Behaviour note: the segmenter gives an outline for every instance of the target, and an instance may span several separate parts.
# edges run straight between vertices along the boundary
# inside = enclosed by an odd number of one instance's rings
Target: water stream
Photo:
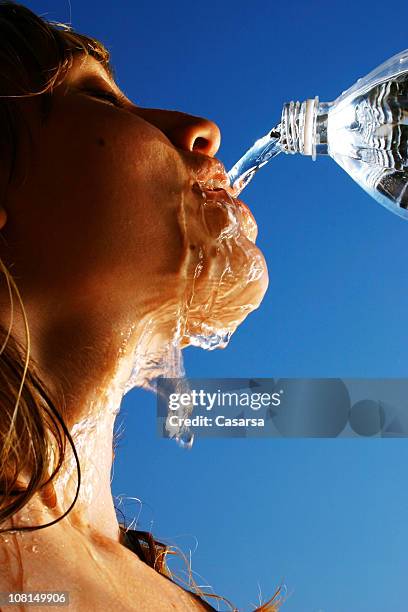
[[[259,169],[282,151],[279,144],[280,134],[280,124],[279,124],[265,135],[256,141],[236,163],[231,169],[228,174],[234,194],[239,195],[248,184]]]

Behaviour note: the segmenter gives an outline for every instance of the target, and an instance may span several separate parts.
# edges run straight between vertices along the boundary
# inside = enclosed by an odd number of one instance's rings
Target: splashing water
[[[163,290],[160,296],[161,304],[154,303],[149,318],[143,325],[143,333],[133,353],[131,374],[123,388],[123,394],[136,386],[158,392],[157,382],[160,377],[168,379],[166,393],[190,393],[191,389],[186,380],[181,350],[187,346],[196,346],[209,350],[226,347],[233,332],[249,313],[257,307],[262,299],[267,287],[267,268],[262,254],[255,245],[256,225],[250,214],[222,188],[209,187],[198,179],[188,190],[189,194],[182,203],[179,222],[183,235],[185,253],[179,276],[171,281],[161,283]],[[166,423],[166,431],[184,448],[191,448],[195,436],[183,421],[191,416],[194,405],[180,406],[179,412],[169,414]],[[177,415],[181,424],[175,426],[170,424],[169,417]]]
[[[235,195],[239,195],[251,180],[257,171],[274,157],[279,154],[282,150],[279,143],[281,124],[278,124],[275,128],[256,141],[244,155],[236,163],[229,172],[228,176]]]
[[[167,378],[171,387],[168,393],[188,393],[190,390],[185,379],[185,373],[181,348],[181,324],[185,316],[180,308],[174,312],[174,327],[165,342],[161,333],[161,326],[166,326],[168,317],[173,308],[165,305],[151,317],[145,326],[143,334],[135,349],[133,356],[133,365],[131,373],[122,390],[123,396],[134,387],[141,387],[151,391],[155,394],[159,393],[157,383],[159,378]],[[181,447],[191,448],[195,436],[185,427],[178,428],[170,427],[166,422],[166,428],[170,436],[175,438]],[[192,409],[188,406],[182,406],[179,416],[187,419]]]

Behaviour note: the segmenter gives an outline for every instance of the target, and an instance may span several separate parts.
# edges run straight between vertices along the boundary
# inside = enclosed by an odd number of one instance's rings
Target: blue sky
[[[292,594],[281,610],[291,612],[406,612],[405,586],[408,551],[407,441],[403,440],[357,439],[312,440],[196,439],[191,452],[179,448],[173,441],[156,438],[155,401],[149,393],[136,389],[126,396],[118,422],[126,430],[117,450],[113,491],[143,500],[139,528],[152,528],[155,535],[177,544],[187,553],[192,548],[192,568],[220,594],[227,596],[244,612],[258,602],[258,582],[265,600],[283,578]],[[390,56],[407,47],[407,2],[393,1],[391,14],[380,0],[360,0],[354,3],[292,0],[197,3],[189,1],[70,0],[27,0],[26,5],[53,20],[72,21],[73,27],[103,40],[111,51],[120,87],[141,106],[176,109],[214,119],[222,130],[222,143],[218,156],[229,169],[247,147],[279,120],[283,102],[317,96],[328,102]],[[282,155],[260,171],[244,194],[259,223],[259,243],[266,257],[270,275],[270,288],[259,310],[249,316],[224,351],[207,352],[189,348],[185,353],[187,373],[196,377],[406,377],[408,373],[408,269],[406,262],[408,223],[384,209],[360,189],[332,159]],[[139,504],[127,500],[127,517],[139,514]]]

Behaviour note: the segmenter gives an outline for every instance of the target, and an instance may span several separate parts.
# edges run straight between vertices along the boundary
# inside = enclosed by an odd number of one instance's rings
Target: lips
[[[204,194],[207,201],[216,203],[217,202],[221,203],[225,209],[229,209],[237,216],[241,232],[244,236],[254,243],[256,239],[258,231],[257,225],[253,215],[247,205],[241,200],[236,197],[237,193],[231,186],[229,178],[225,168],[221,161],[216,158],[200,155],[194,155],[189,160],[189,165],[192,172],[192,178],[199,191]]]
[[[189,165],[192,171],[193,179],[203,186],[210,190],[219,189],[223,189],[233,196],[234,195],[227,173],[223,164],[218,159],[205,156],[194,157],[190,162]]]

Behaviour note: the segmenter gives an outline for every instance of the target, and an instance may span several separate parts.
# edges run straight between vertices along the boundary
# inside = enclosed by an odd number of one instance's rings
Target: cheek
[[[53,283],[74,290],[82,290],[85,284],[101,280],[114,290],[119,283],[134,283],[177,272],[184,257],[184,244],[179,222],[184,177],[182,164],[175,150],[151,131],[133,121],[130,126],[122,119],[117,123],[96,121],[81,125],[70,125],[65,122],[57,129],[55,122],[42,132],[24,185],[17,198],[14,231],[25,251],[27,276],[37,283],[41,280],[48,286]]]
[[[174,273],[179,269],[183,251],[183,241],[179,223],[179,212],[182,205],[183,187],[183,169],[174,149],[165,143],[153,138],[149,132],[145,133],[139,131],[134,135],[117,133],[105,136],[105,145],[89,157],[95,160],[88,174],[87,181],[94,203],[86,213],[94,230],[94,247],[100,250],[109,260],[109,253],[116,259],[130,265],[133,270],[137,267],[138,271],[155,275]]]

